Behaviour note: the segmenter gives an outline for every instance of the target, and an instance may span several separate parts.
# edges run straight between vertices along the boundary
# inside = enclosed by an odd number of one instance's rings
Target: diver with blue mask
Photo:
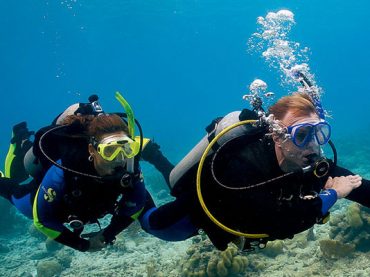
[[[157,208],[153,207],[143,215],[144,229],[166,240],[182,240],[196,235],[201,228],[219,250],[225,250],[229,242],[244,240],[242,249],[249,250],[255,246],[264,247],[269,240],[291,238],[296,234],[310,228],[317,223],[325,223],[329,218],[329,210],[339,198],[347,198],[370,207],[370,182],[337,165],[336,151],[330,139],[332,129],[315,102],[308,93],[297,93],[283,98],[270,107],[268,115],[263,111],[261,99],[256,98],[252,105],[253,111],[246,109],[240,112],[233,112],[222,118],[217,118],[206,128],[207,134],[184,158],[171,172],[170,179],[174,201]],[[331,144],[334,154],[334,162],[323,156],[322,145]]]
[[[145,187],[139,164],[140,157],[144,149],[144,144],[149,142],[143,136],[139,125],[140,136],[135,136],[135,119],[130,106],[120,94],[116,92],[116,97],[125,109],[126,114],[106,114],[101,107],[96,96],[89,98],[91,104],[78,104],[58,117],[54,124],[36,133],[36,138],[25,165],[26,172],[32,172],[34,177],[28,184],[20,185],[18,181],[23,177],[13,178],[0,178],[0,195],[7,199],[22,213],[33,220],[37,229],[52,239],[80,251],[96,251],[114,242],[116,235],[126,228],[136,220],[140,220],[143,212],[150,208],[154,207],[154,202]],[[82,234],[85,224],[98,224],[100,231],[93,234]],[[108,214],[112,214],[111,222],[102,230],[98,220]],[[14,168],[14,158],[9,163],[7,169]],[[151,155],[161,158],[156,147],[157,153]],[[24,136],[21,141],[29,138]]]

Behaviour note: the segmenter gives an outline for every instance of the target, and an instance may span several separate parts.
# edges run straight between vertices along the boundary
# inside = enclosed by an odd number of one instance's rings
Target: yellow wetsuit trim
[[[148,138],[143,138],[143,143],[142,148],[143,150],[150,141],[150,139]],[[135,136],[134,140],[137,142],[140,142],[140,136]]]
[[[46,227],[40,222],[38,218],[37,205],[37,201],[39,193],[40,188],[39,187],[35,196],[33,206],[33,221],[36,228],[37,229],[41,232],[47,236],[52,239],[56,239],[61,233],[61,232],[50,229]]]
[[[11,144],[10,144],[8,152],[6,156],[5,163],[5,177],[10,178],[11,176],[11,165],[15,157],[14,153],[15,149],[15,143]],[[14,133],[12,133],[12,137],[14,137]]]
[[[132,215],[131,216],[132,219],[137,220],[139,216],[140,216],[144,209],[144,206],[143,208],[134,214]]]

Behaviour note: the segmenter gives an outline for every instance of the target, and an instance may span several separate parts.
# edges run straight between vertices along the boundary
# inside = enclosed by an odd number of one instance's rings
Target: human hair
[[[295,116],[308,116],[313,113],[317,113],[316,109],[310,97],[307,93],[300,93],[296,92],[291,95],[280,98],[276,103],[269,107],[269,113],[274,115],[275,119],[282,120],[289,111]]]
[[[98,116],[90,115],[71,115],[66,117],[63,121],[63,125],[69,125],[75,132],[79,132],[81,136],[85,136],[88,138],[95,137],[98,141],[105,135],[111,133],[123,131],[124,133],[129,134],[128,128],[125,122],[118,115],[114,114],[103,114]]]

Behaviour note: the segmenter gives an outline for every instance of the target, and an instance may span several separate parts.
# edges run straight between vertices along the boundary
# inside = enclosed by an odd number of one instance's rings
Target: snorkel
[[[135,138],[135,120],[133,111],[130,105],[129,104],[118,91],[116,91],[115,96],[115,97],[122,106],[124,109],[127,115],[128,127],[129,132],[129,136],[133,139]],[[127,171],[130,173],[134,173],[134,158],[131,158],[127,159]]]
[[[133,111],[130,105],[129,104],[118,91],[115,93],[115,97],[122,106],[124,109],[127,115],[128,124],[129,134],[132,139],[135,137],[135,120]]]

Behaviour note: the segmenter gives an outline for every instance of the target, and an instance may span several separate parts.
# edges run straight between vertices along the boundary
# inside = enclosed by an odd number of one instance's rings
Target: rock
[[[39,262],[37,266],[37,277],[52,277],[56,275],[58,276],[62,271],[63,270],[62,266],[57,260],[53,259],[54,260],[47,260]]]
[[[28,257],[32,260],[39,260],[49,257],[49,254],[45,251],[35,251]]]
[[[60,251],[56,256],[56,258],[58,261],[63,267],[64,268],[69,268],[72,262],[72,255],[66,251]]]

